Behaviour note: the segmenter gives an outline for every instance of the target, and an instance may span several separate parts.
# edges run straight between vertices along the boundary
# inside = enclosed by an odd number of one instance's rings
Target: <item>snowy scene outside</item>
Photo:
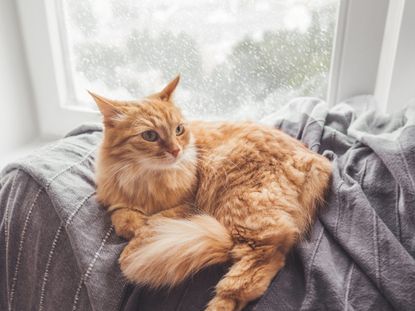
[[[68,72],[68,88],[74,104],[95,108],[85,89],[116,99],[131,99],[140,98],[156,91],[180,72],[182,79],[175,96],[176,101],[188,117],[207,119],[258,119],[276,110],[278,106],[297,96],[316,96],[324,99],[326,96],[334,34],[339,0],[187,0],[174,1],[160,0],[62,0],[61,5],[63,16],[61,31],[63,48],[68,52],[66,67]]]

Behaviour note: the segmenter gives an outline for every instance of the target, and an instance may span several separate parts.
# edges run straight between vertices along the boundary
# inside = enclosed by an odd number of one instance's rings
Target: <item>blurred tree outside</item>
[[[280,29],[276,31],[267,31],[259,38],[248,35],[232,46],[231,52],[227,54],[224,60],[209,70],[204,69],[202,50],[197,41],[190,35],[184,32],[176,33],[167,30],[156,34],[138,27],[130,27],[124,31],[129,33],[117,44],[96,38],[98,22],[92,11],[90,0],[74,1],[68,14],[70,21],[86,39],[72,45],[73,63],[76,72],[84,76],[86,80],[93,82],[99,80],[109,90],[117,88],[125,88],[132,97],[141,97],[147,95],[147,80],[153,77],[166,82],[178,73],[182,75],[182,87],[185,94],[183,104],[185,110],[191,111],[191,115],[198,116],[205,114],[222,115],[245,109],[254,103],[262,107],[261,111],[257,111],[255,117],[260,117],[294,96],[314,96],[325,98],[327,89],[335,24],[335,18],[329,18],[335,14],[336,6],[332,5],[311,13],[311,24],[306,32],[302,32],[297,29]],[[133,20],[137,18],[133,13],[136,8],[123,5],[113,0],[112,10],[115,17],[122,18],[127,14]]]

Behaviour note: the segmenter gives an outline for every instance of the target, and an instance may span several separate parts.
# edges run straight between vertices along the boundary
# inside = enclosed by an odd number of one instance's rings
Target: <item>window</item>
[[[257,119],[275,110],[278,106],[297,96],[315,96],[326,99],[334,35],[336,27],[339,0],[279,0],[183,0],[179,1],[161,0],[134,1],[130,0],[59,0],[56,9],[62,15],[58,23],[65,80],[66,96],[65,105],[96,109],[85,89],[94,91],[111,98],[127,99],[143,97],[155,91],[178,73],[182,75],[181,85],[176,94],[177,103],[181,105],[186,115],[192,118],[218,119]]]
[[[396,46],[399,42],[413,42],[409,39],[389,40],[401,35],[402,31],[388,31],[389,36],[384,37],[385,27],[398,25],[401,18],[405,19],[406,14],[388,14],[412,6],[409,2],[382,0],[208,0],[191,1],[129,0],[17,0],[17,5],[36,104],[39,128],[43,137],[62,136],[81,123],[101,120],[85,90],[90,89],[110,98],[138,98],[156,90],[180,71],[183,80],[176,95],[177,101],[191,118],[259,118],[293,97],[301,95],[312,95],[327,99],[330,106],[357,94],[376,94],[375,89],[394,91],[390,84],[402,85],[389,70],[401,58],[402,64],[413,61],[413,57],[401,56]],[[83,72],[80,63],[94,64],[89,73]],[[393,103],[390,97],[377,91],[382,102]],[[143,42],[139,36],[146,36],[151,39]],[[109,35],[102,37],[105,29],[110,29]],[[160,53],[168,56],[164,61],[159,58]],[[409,13],[408,26],[414,20]],[[177,46],[175,40],[188,43]],[[97,43],[88,48],[88,41]],[[97,53],[97,46],[106,53]],[[411,84],[405,86],[413,91]]]

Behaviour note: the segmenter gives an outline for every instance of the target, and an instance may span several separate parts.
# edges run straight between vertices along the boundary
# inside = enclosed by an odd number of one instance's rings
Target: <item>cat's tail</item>
[[[206,215],[198,215],[185,219],[160,218],[150,224],[152,233],[150,238],[146,238],[142,245],[134,245],[133,239],[120,257],[121,270],[130,281],[156,288],[163,286],[174,286],[203,268],[213,264],[222,263],[230,259],[230,251],[233,247],[233,242],[230,234],[226,228],[213,217]]]

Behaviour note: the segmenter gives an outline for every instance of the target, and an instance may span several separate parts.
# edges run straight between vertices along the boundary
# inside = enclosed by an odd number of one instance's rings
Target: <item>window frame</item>
[[[34,94],[41,137],[50,138],[62,137],[74,128],[84,123],[93,122],[100,122],[101,118],[99,113],[87,108],[71,106],[67,105],[68,96],[66,80],[68,78],[64,65],[63,58],[65,54],[60,43],[60,35],[58,25],[57,1],[53,0],[32,0],[30,1],[18,0],[18,9],[27,59],[28,59],[29,68]]]
[[[75,127],[83,123],[100,121],[99,113],[86,108],[67,105],[68,97],[66,78],[67,72],[64,67],[63,58],[65,54],[60,43],[60,37],[58,21],[61,17],[56,13],[59,5],[57,0],[17,0],[18,11],[34,94],[41,137],[61,137]],[[338,23],[336,29],[328,87],[327,101],[331,106],[350,96],[361,94],[373,94],[376,86],[378,67],[383,39],[383,34],[389,4],[389,0],[340,0]],[[356,70],[369,73],[357,75]],[[361,57],[362,49],[365,49],[365,56]],[[372,20],[366,17],[371,16]]]
[[[378,73],[374,95],[381,111],[393,113],[398,111],[410,104],[415,105],[415,89],[410,81],[415,81],[415,51],[415,41],[413,35],[413,30],[415,27],[415,1],[407,0],[395,0],[390,2],[386,20],[384,38],[379,63]]]
[[[336,33],[334,51],[332,61],[331,71],[327,101],[330,105],[334,105],[353,96],[362,95],[373,94],[375,89],[378,72],[378,66],[383,40],[387,14],[390,0],[341,0],[339,16]]]

